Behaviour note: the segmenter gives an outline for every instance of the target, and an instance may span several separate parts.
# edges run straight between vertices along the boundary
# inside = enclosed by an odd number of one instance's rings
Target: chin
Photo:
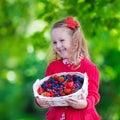
[[[64,59],[69,59],[69,57],[61,57]]]
[[[63,55],[60,56],[64,59],[68,59],[71,58],[66,55],[63,56]]]

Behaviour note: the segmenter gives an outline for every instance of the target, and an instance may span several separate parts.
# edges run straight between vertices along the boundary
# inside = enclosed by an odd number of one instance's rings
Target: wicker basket
[[[76,72],[61,72],[63,73],[59,73],[55,75],[64,75],[69,74],[74,75],[74,74],[83,78],[84,78],[83,84],[81,88],[82,89],[80,89],[76,92],[75,93],[64,96],[54,97],[47,97],[40,95],[39,95],[37,91],[40,86],[41,86],[44,81],[49,80],[47,79],[51,76],[48,76],[40,80],[38,78],[33,85],[34,98],[35,97],[39,97],[39,99],[47,102],[52,106],[68,106],[67,102],[66,101],[67,99],[72,98],[81,99],[81,96],[82,94],[85,95],[86,98],[88,94],[88,77],[86,73],[82,74],[84,73]]]

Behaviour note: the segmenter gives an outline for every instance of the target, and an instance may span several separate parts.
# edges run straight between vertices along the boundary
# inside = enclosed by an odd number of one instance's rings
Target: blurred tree
[[[38,78],[40,79],[44,77],[45,71],[47,64],[48,55],[50,54],[49,50],[50,42],[50,30],[52,25],[55,21],[63,18],[67,16],[72,16],[78,20],[81,24],[87,40],[92,61],[97,65],[100,71],[101,75],[101,82],[100,86],[101,100],[97,107],[98,110],[103,119],[104,120],[120,120],[120,110],[119,106],[120,102],[120,86],[119,82],[120,74],[120,66],[119,62],[120,56],[120,0],[104,0],[104,3],[102,0],[96,1],[98,0],[64,0],[30,0],[1,0],[0,3],[0,65],[0,117],[1,120],[31,120],[38,119],[45,120],[45,113],[47,109],[41,109],[37,108],[34,104],[34,99],[33,95],[32,86],[36,79]]]

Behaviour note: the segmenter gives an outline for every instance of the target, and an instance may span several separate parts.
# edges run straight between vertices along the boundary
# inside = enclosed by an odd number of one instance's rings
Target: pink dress
[[[99,102],[100,98],[99,91],[98,93],[99,87],[99,74],[98,70],[94,64],[92,62],[85,58],[83,58],[81,62],[81,64],[79,68],[75,70],[71,70],[71,69],[68,65],[64,64],[62,60],[59,60],[51,62],[48,67],[46,71],[46,76],[56,73],[63,72],[79,72],[84,73],[86,72],[88,76],[88,84],[89,82],[88,89],[88,93],[87,100],[88,104],[86,108],[84,109],[75,109],[71,107],[51,107],[47,113],[46,115],[46,119],[49,120],[100,120],[100,117],[97,112],[95,108],[95,105]]]

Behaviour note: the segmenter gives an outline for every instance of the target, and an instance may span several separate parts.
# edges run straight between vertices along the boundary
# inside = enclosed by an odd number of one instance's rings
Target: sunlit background
[[[80,22],[82,26],[89,48],[91,59],[97,66],[99,68],[101,75],[100,89],[101,99],[100,103],[96,106],[97,110],[101,116],[103,120],[120,120],[120,56],[120,0],[57,0],[0,0],[0,120],[45,120],[45,114],[47,109],[38,108],[34,103],[34,100],[32,86],[37,78],[42,79],[44,76],[50,54],[50,31],[53,23],[67,16],[72,16]]]

